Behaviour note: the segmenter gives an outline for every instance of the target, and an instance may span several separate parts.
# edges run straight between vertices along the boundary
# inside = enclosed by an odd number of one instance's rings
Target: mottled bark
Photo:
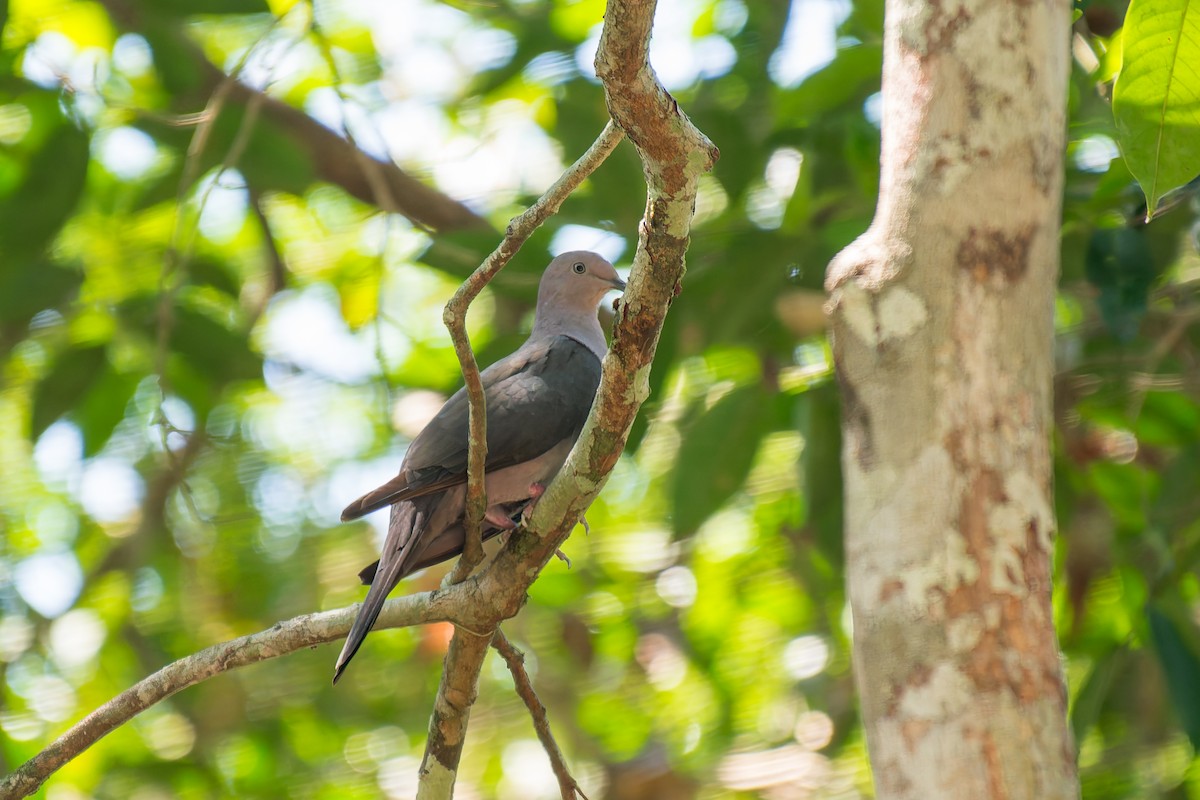
[[[854,661],[870,755],[879,798],[1048,799],[1078,797],[1073,747],[1065,719],[1066,695],[1051,610],[1051,559],[1054,530],[1050,449],[1053,310],[1058,266],[1070,4],[1064,0],[1030,0],[1023,2],[888,0],[885,49],[882,177],[878,211],[869,231],[831,263],[829,274],[835,358],[843,392],[848,584],[854,616]]]

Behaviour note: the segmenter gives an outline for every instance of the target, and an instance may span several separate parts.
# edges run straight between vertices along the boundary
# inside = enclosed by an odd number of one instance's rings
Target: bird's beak
[[[627,283],[618,277],[612,279],[609,281],[613,288],[622,291],[627,287]]]

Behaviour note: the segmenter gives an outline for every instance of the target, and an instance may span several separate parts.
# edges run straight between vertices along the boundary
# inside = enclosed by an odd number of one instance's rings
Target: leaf
[[[196,284],[214,287],[232,298],[238,298],[241,288],[239,281],[225,261],[204,255],[198,255],[193,257],[188,266],[187,273],[189,281]]]
[[[182,356],[199,371],[218,383],[242,379],[249,380],[261,377],[261,359],[249,349],[246,333],[229,329],[206,314],[186,306],[176,306],[170,338],[170,347],[173,352]]]
[[[141,376],[130,373],[117,373],[106,360],[103,367],[95,377],[86,393],[80,398],[76,398],[76,404],[69,414],[78,425],[83,438],[83,454],[85,458],[96,455],[110,439],[116,427],[124,420],[126,408],[138,385]]]
[[[1122,153],[1147,198],[1147,219],[1153,217],[1163,195],[1182,186],[1200,174],[1200,69],[1200,5],[1183,0],[1132,0],[1123,31],[1123,64],[1114,88],[1113,109]]]
[[[141,376],[133,373],[119,373],[112,368],[104,344],[72,349],[60,355],[52,368],[37,386],[34,392],[31,437],[35,440],[54,422],[65,415],[76,422],[83,437],[83,453],[86,458],[97,454],[108,441],[116,427],[125,417],[125,410],[136,389]]]
[[[833,61],[807,78],[794,89],[781,95],[779,112],[780,118],[797,122],[814,119],[835,109],[857,98],[865,98],[879,89],[882,64],[882,46],[875,44],[864,44],[839,50]]]
[[[1150,630],[1166,679],[1175,710],[1194,748],[1200,748],[1200,640],[1200,635],[1183,602],[1179,601],[1176,608],[1169,607],[1166,601],[1159,601],[1147,609]]]
[[[835,565],[843,562],[843,478],[840,466],[840,456],[842,443],[840,402],[835,386],[831,383],[804,393],[801,399],[798,428],[804,437],[805,445],[802,453],[805,497],[809,508],[807,523],[815,529],[817,542],[822,553]]]
[[[51,368],[34,389],[30,436],[34,441],[54,422],[71,410],[82,395],[89,389],[107,366],[106,348],[102,344],[71,349],[59,355]]]
[[[146,5],[160,11],[183,16],[188,16],[200,14],[244,14],[269,13],[269,7],[264,0],[150,0]]]
[[[759,383],[733,389],[705,412],[685,434],[678,456],[673,494],[674,530],[677,535],[691,534],[741,487],[751,467],[760,442],[774,417],[772,399]]]
[[[1117,228],[1101,228],[1094,232],[1089,243],[1085,261],[1085,273],[1089,282],[1099,289],[1098,304],[1105,324],[1120,341],[1128,342],[1136,336],[1142,318],[1146,313],[1150,289],[1157,277],[1158,271],[1146,241],[1143,229]]]
[[[8,262],[0,272],[0,326],[9,330],[24,326],[40,311],[61,306],[78,288],[83,279],[80,272],[64,268],[45,260]]]
[[[1179,451],[1169,464],[1160,469],[1162,487],[1150,510],[1150,518],[1156,528],[1166,531],[1181,531],[1200,517],[1200,494],[1196,490],[1196,477],[1200,472],[1200,444],[1193,443]],[[1185,553],[1181,548],[1177,553],[1181,556]]]
[[[1097,722],[1104,705],[1112,690],[1115,682],[1125,670],[1130,659],[1130,651],[1122,646],[1098,656],[1073,701],[1070,717],[1070,722],[1074,739],[1078,743],[1082,742],[1086,735]]]
[[[182,296],[170,313],[168,347],[172,362],[185,361],[184,380],[202,380],[211,390],[237,380],[261,379],[262,357],[250,349],[247,332],[230,328],[209,310],[205,310],[195,296]],[[138,296],[122,306],[122,316],[127,322],[136,327],[152,342],[158,338],[158,298]],[[169,371],[175,367],[169,363]]]
[[[21,180],[8,195],[0,200],[0,218],[6,222],[0,227],[0,253],[8,263],[18,256],[31,256],[40,253],[72,213],[83,190],[89,158],[89,137],[69,123],[62,121],[46,138],[36,152],[32,154]]]

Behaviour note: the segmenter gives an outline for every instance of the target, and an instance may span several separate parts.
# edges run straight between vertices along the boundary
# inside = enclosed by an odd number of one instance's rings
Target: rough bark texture
[[[0,778],[0,799],[13,800],[33,794],[56,771],[107,735],[152,706],[183,690],[228,671],[345,638],[356,614],[357,605],[346,608],[301,616],[277,623],[269,629],[215,645],[171,663],[117,696],[79,721],[38,754],[12,772]],[[373,629],[378,630],[454,619],[456,607],[462,603],[454,592],[435,591],[394,598],[386,603]]]
[[[1058,262],[1070,4],[1064,0],[997,3],[986,0],[888,0],[885,50],[882,179],[877,215],[868,233],[834,260],[828,274],[837,367],[843,391],[848,581],[854,616],[854,661],[869,749],[879,798],[1042,799],[1078,797],[1073,747],[1065,720],[1066,696],[1051,612],[1052,497],[1050,448],[1053,311]]]
[[[612,346],[604,361],[602,378],[589,419],[559,475],[549,485],[525,525],[514,531],[505,547],[482,573],[453,587],[468,600],[448,655],[420,775],[419,798],[450,798],[463,748],[455,737],[464,732],[481,663],[494,630],[523,607],[529,586],[569,535],[588,506],[594,501],[619,457],[638,410],[649,394],[649,372],[666,312],[679,291],[699,177],[710,169],[719,154],[711,142],[696,128],[662,86],[648,63],[648,47],[656,3],[652,0],[609,0],[596,61],[597,76],[602,80],[611,117],[639,151],[648,187],[647,205],[627,289],[617,311]],[[456,702],[442,702],[453,694]]]

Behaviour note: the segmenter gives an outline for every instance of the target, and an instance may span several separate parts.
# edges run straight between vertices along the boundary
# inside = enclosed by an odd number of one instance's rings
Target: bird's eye
[[[582,262],[575,262],[572,266],[573,271],[577,274],[583,274],[586,270],[586,265]]]

